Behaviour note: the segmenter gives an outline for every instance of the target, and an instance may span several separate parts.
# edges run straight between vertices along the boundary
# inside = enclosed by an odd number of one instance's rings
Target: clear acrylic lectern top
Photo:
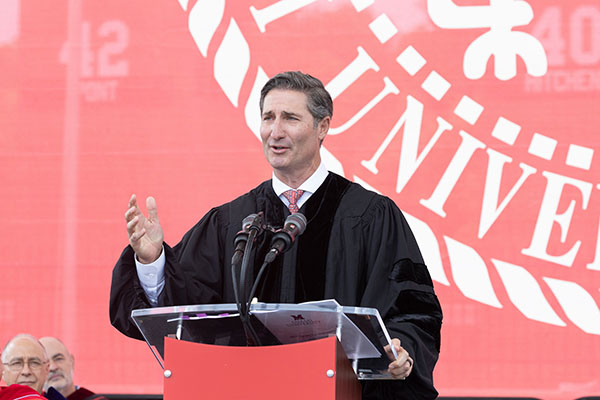
[[[250,308],[250,322],[260,340],[260,345],[276,345],[303,342],[333,336],[337,336],[359,379],[369,380],[378,379],[392,379],[387,370],[390,360],[383,347],[389,345],[391,340],[377,309],[340,306],[334,299],[300,304],[282,304],[260,303],[252,304]],[[243,327],[235,304],[201,305],[177,306],[134,310],[131,316],[153,352],[160,365],[164,368],[164,337],[169,337],[199,343],[229,346],[246,346],[247,342]]]

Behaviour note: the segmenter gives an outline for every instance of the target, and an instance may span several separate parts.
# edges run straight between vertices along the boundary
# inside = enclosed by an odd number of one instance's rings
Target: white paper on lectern
[[[341,343],[346,355],[350,359],[378,358],[382,355],[358,327],[345,315],[335,311],[341,306],[334,300],[324,300],[315,302],[302,303],[302,305],[312,305],[320,307],[323,311],[295,311],[281,310],[269,311],[255,310],[251,313],[268,327],[276,338],[283,344],[288,344],[323,338],[335,335],[339,315],[341,328]]]

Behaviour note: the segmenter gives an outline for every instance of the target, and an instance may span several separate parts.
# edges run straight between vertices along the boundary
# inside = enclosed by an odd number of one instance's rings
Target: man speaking
[[[439,354],[442,313],[430,277],[412,233],[400,210],[391,199],[381,196],[326,170],[320,159],[320,147],[329,129],[333,108],[332,99],[318,79],[300,72],[283,72],[270,79],[262,89],[260,101],[261,122],[260,133],[265,156],[273,170],[273,177],[235,200],[210,210],[173,248],[164,242],[155,200],[151,196],[146,200],[147,216],[138,207],[136,195],[132,195],[125,216],[130,244],[123,252],[113,271],[110,304],[111,323],[128,336],[142,339],[141,335],[129,318],[132,310],[158,306],[235,302],[230,263],[235,250],[234,242],[242,221],[251,214],[263,213],[264,224],[280,229],[290,214],[299,211],[307,217],[306,229],[291,249],[274,260],[257,287],[256,295],[261,302],[288,303],[333,299],[342,305],[378,308],[399,355],[388,367],[394,381],[363,381],[363,399],[429,399],[437,397],[431,376]],[[266,234],[257,237],[254,266],[258,267],[271,247],[271,236]]]

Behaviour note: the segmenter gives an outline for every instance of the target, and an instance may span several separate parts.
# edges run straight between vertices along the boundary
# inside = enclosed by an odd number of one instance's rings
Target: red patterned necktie
[[[289,202],[288,208],[291,214],[296,213],[300,210],[299,209],[297,205],[297,200],[301,197],[304,192],[303,190],[288,190],[282,193],[285,198],[289,201]]]

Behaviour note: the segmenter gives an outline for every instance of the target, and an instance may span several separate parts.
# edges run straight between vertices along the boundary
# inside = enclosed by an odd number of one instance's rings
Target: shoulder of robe
[[[340,204],[339,210],[340,212],[340,216],[347,217],[369,217],[370,220],[375,212],[376,213],[381,210],[398,209],[394,202],[390,198],[367,189],[356,183],[351,183],[348,187]]]

